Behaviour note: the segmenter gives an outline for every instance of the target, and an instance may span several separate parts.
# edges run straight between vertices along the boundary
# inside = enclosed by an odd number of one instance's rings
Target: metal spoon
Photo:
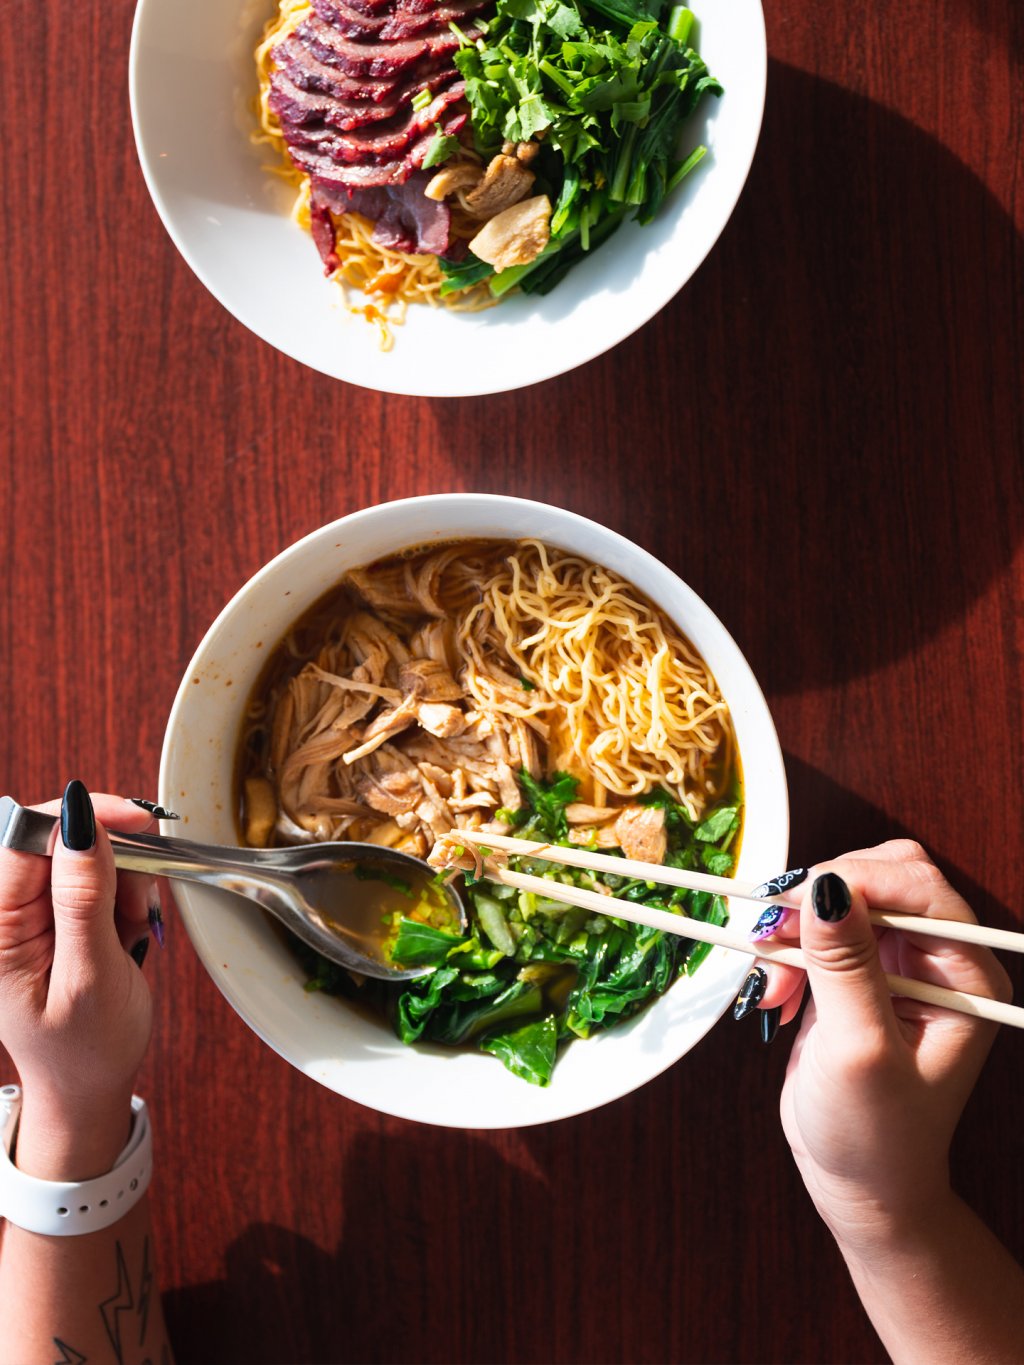
[[[429,968],[400,969],[389,962],[382,945],[364,926],[346,925],[345,916],[353,901],[364,898],[353,894],[357,867],[397,875],[422,885],[436,874],[424,861],[405,853],[368,843],[328,842],[277,849],[252,849],[206,845],[178,838],[108,831],[117,868],[207,885],[243,896],[274,915],[289,931],[327,959],[365,975],[394,982],[423,976]],[[23,808],[8,796],[0,799],[0,847],[49,857],[57,817]],[[461,933],[468,927],[464,903],[454,886],[444,886]]]

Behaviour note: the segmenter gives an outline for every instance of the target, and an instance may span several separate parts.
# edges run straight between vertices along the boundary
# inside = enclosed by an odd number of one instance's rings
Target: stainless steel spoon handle
[[[256,883],[278,888],[293,881],[288,873],[274,867],[266,851],[203,844],[151,834],[108,831],[116,866],[120,869],[202,883],[245,893]],[[0,799],[0,847],[45,856],[51,853],[53,831],[60,821],[54,816],[27,809],[5,796]]]

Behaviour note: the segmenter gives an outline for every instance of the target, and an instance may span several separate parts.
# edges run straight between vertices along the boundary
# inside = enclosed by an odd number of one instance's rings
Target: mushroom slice
[[[431,178],[422,193],[431,200],[441,201],[457,191],[478,184],[484,173],[482,166],[475,161],[463,161],[446,166]]]
[[[492,265],[497,273],[510,267],[529,263],[538,257],[548,243],[551,206],[548,197],[542,195],[518,203],[493,217],[470,242],[470,250],[480,259]]]
[[[467,210],[476,217],[489,219],[525,198],[532,187],[535,177],[517,157],[501,153],[492,158],[479,184],[462,197]]]

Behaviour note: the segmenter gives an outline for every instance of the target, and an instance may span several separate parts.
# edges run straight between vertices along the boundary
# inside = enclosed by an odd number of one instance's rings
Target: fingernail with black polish
[[[154,938],[161,949],[165,947],[164,923],[157,889],[155,885],[151,888],[147,909],[148,921]]]
[[[819,919],[829,922],[838,922],[845,918],[851,907],[851,897],[849,889],[841,877],[831,871],[817,877],[812,885],[811,896],[814,912]]]
[[[763,998],[768,984],[767,974],[761,967],[754,967],[745,980],[734,1005],[733,1016],[735,1020],[741,1020],[754,1010]]]
[[[768,937],[779,929],[792,912],[788,906],[773,905],[766,908],[761,914],[747,935],[748,939],[755,942]]]
[[[131,803],[136,805],[147,811],[156,819],[179,820],[180,816],[176,813],[148,800],[140,798],[127,798]]]
[[[61,811],[61,836],[65,847],[75,851],[87,851],[95,845],[95,819],[91,800],[87,790],[83,783],[76,779],[68,783],[63,797]]]
[[[130,951],[130,955],[141,970],[149,948],[149,936],[147,935],[136,943]]]
[[[795,868],[787,871],[762,883],[750,893],[754,898],[766,898],[781,894],[799,885],[806,879],[809,871],[805,868]]]
[[[770,1044],[774,1039],[779,1029],[781,1006],[760,1011],[760,1025],[761,1039],[764,1044]]]

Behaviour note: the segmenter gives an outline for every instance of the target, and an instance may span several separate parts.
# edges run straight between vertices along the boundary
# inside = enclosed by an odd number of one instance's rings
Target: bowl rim
[[[785,858],[789,839],[789,801],[784,759],[774,722],[758,681],[735,641],[706,602],[660,559],[624,535],[573,511],[536,500],[484,493],[442,493],[399,499],[359,509],[314,529],[276,554],[239,587],[204,633],[183,674],[169,714],[161,752],[158,800],[173,809],[175,791],[171,783],[174,744],[193,697],[192,680],[200,673],[221,632],[252,593],[320,540],[327,541],[354,528],[404,512],[424,512],[423,523],[429,525],[432,513],[450,508],[551,512],[580,533],[596,532],[606,540],[592,557],[600,564],[610,543],[649,562],[688,602],[688,609],[704,617],[705,625],[719,631],[722,650],[732,650],[732,664],[744,674],[744,706],[757,710],[758,739],[765,747],[765,766],[774,766],[778,780],[775,815],[780,834],[780,858]],[[209,958],[198,941],[199,917],[189,903],[194,888],[184,883],[175,890],[182,920],[202,967],[231,1007],[268,1047],[301,1072],[348,1099],[397,1118],[455,1128],[502,1129],[557,1121],[586,1113],[631,1093],[675,1064],[703,1038],[728,1009],[732,998],[724,995],[719,1007],[690,1045],[678,1054],[670,1046],[656,1064],[592,1103],[549,1104],[555,1112],[492,1122],[483,1114],[471,1123],[419,1114],[400,1097],[351,1094],[315,1072],[295,1055],[297,1046],[271,1036],[238,983],[239,977]],[[747,956],[716,948],[714,952],[736,960],[736,988],[751,965]],[[678,619],[663,601],[642,590],[672,620]],[[577,1045],[589,1047],[599,1046],[601,1037],[615,1037],[615,1030]],[[542,1092],[546,1097],[557,1093],[557,1074],[551,1086]],[[544,544],[558,545],[558,536],[543,535]],[[406,541],[383,554],[396,552],[416,542]],[[167,823],[163,832],[172,834],[176,828]],[[469,534],[459,533],[452,538],[471,539]]]
[[[501,380],[497,366],[488,376],[467,383],[457,366],[445,385],[401,381],[394,366],[375,373],[371,382],[341,373],[345,363],[304,353],[300,339],[283,342],[272,334],[274,329],[262,323],[254,309],[227,302],[228,288],[219,284],[216,272],[204,262],[200,249],[193,249],[169,198],[161,186],[161,153],[149,154],[143,130],[145,29],[152,15],[173,0],[136,0],[129,50],[129,107],[136,152],[150,197],[174,246],[202,285],[232,317],[266,344],[299,363],[332,379],[375,391],[430,398],[484,396],[516,390],[556,378],[591,362],[629,338],[666,307],[697,273],[721,237],[746,186],[763,127],[768,71],[766,24],[762,0],[747,0],[754,7],[744,34],[754,53],[746,82],[745,96],[752,108],[744,142],[730,171],[730,186],[717,211],[717,221],[690,260],[688,270],[672,282],[670,291],[644,303],[637,311],[614,307],[606,309],[607,329],[583,328],[583,340],[565,349],[567,358],[545,366],[541,372]]]

